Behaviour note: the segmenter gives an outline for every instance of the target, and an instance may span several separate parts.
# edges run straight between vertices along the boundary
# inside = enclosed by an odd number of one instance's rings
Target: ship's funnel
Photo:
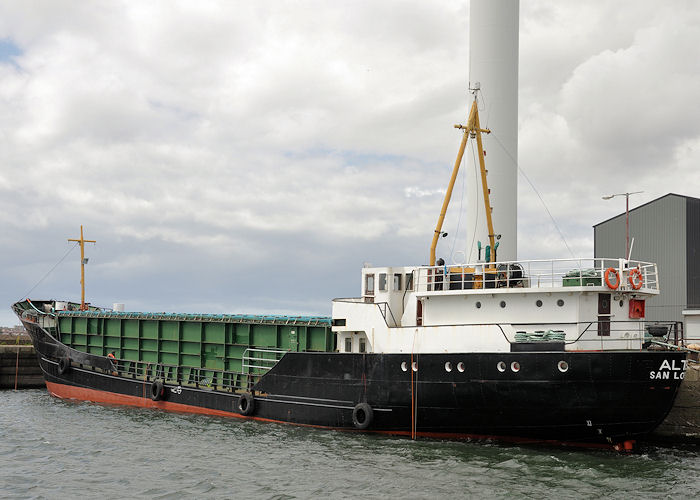
[[[479,113],[482,127],[490,129],[492,133],[483,137],[488,174],[494,231],[496,235],[501,235],[496,256],[498,261],[517,260],[517,170],[518,142],[517,138],[518,114],[519,4],[519,0],[471,0],[470,19],[470,39],[469,84],[471,89],[479,88]],[[484,246],[489,240],[481,185],[474,171],[478,166],[474,164],[474,155],[467,153],[469,169],[466,173],[466,217],[469,222],[466,235],[466,259],[472,262],[477,260],[478,254],[477,245],[480,240]]]

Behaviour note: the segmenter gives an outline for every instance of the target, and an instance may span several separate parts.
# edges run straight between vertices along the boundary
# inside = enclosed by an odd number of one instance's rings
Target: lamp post
[[[606,196],[602,196],[602,200],[609,200],[615,197],[620,196],[625,196],[626,202],[626,248],[625,259],[629,261],[629,197],[630,195],[643,193],[645,191],[640,191],[636,192],[630,192],[614,194]]]

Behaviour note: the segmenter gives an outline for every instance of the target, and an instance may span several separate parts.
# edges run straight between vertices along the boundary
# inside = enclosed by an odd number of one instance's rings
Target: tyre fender
[[[237,402],[237,409],[239,413],[244,416],[249,416],[253,414],[255,407],[255,403],[253,395],[250,393],[246,392],[241,394]]]
[[[155,380],[151,385],[151,400],[158,401],[164,399],[165,393],[165,388],[163,382],[159,380]]]
[[[372,424],[373,420],[373,411],[370,405],[366,403],[358,403],[354,408],[352,414],[352,420],[354,427],[360,430],[364,430],[368,428]]]
[[[69,357],[61,357],[58,363],[58,375],[62,375],[70,371],[71,365],[71,361]]]

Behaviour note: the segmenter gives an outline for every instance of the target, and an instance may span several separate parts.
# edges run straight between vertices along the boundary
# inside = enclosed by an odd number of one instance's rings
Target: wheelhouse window
[[[385,273],[380,273],[379,276],[379,283],[378,288],[379,286],[379,291],[387,291],[387,274]]]
[[[406,273],[405,277],[406,289],[406,290],[411,291],[413,290],[413,273]]]
[[[350,338],[346,338],[345,341],[345,352],[347,353],[352,352],[352,339]]]
[[[365,277],[365,294],[368,295],[374,295],[374,274],[366,274]]]
[[[395,273],[393,276],[393,288],[391,288],[395,291],[401,291],[402,289],[402,275],[399,273]]]
[[[361,353],[365,353],[366,351],[366,339],[362,338],[360,338],[359,341],[359,352]]]

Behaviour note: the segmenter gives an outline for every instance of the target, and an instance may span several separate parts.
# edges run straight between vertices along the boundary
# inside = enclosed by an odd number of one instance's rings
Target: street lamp
[[[625,196],[626,200],[626,248],[625,259],[629,260],[629,224],[629,197],[630,195],[643,193],[645,191],[641,191],[637,192],[631,192],[614,194],[606,196],[602,196],[602,200],[609,200],[617,196]]]

